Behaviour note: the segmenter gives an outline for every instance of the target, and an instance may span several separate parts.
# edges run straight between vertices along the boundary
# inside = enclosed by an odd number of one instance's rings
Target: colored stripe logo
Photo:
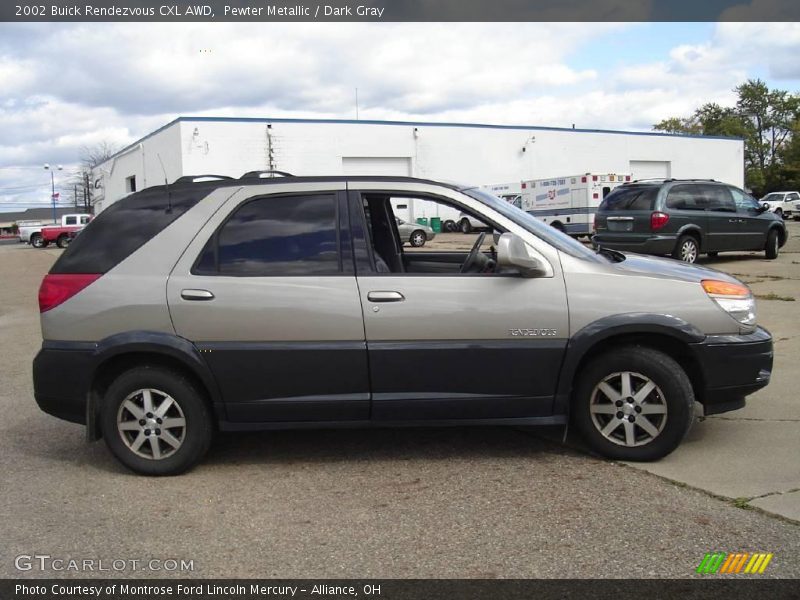
[[[763,574],[774,555],[771,553],[754,553],[740,552],[734,553],[717,552],[713,553],[706,553],[703,559],[696,569],[697,574]]]

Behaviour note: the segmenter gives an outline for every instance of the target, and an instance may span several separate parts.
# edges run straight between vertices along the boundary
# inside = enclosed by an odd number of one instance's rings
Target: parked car
[[[461,213],[459,216],[458,227],[461,232],[465,234],[469,234],[476,230],[486,230],[487,228],[486,224],[480,220],[469,214]]]
[[[57,243],[59,247],[65,247],[69,240],[68,235],[70,231],[76,230],[86,225],[91,219],[91,215],[80,213],[63,215],[60,219],[60,223],[56,225],[33,224],[19,227],[19,238],[21,242],[26,242],[37,248],[43,248],[53,242]]]
[[[769,384],[773,358],[772,336],[756,324],[756,305],[750,289],[729,275],[672,260],[590,249],[508,203],[478,189],[403,177],[296,177],[247,178],[178,183],[145,189],[111,205],[67,247],[44,278],[39,293],[43,345],[33,363],[34,394],[41,409],[60,418],[86,425],[89,439],[102,437],[117,459],[140,474],[174,474],[188,469],[203,457],[215,431],[327,427],[383,427],[401,425],[565,425],[570,418],[594,450],[614,459],[656,460],[676,448],[693,423],[695,400],[708,415],[742,408],[747,395]],[[483,249],[484,231],[468,252],[403,252],[390,200],[404,195],[444,202],[492,227],[494,247]]]
[[[770,211],[784,218],[788,218],[792,217],[796,220],[800,220],[800,193],[795,192],[773,192],[763,197],[759,202],[768,205]]]
[[[596,234],[592,238],[595,245],[611,249],[657,255],[668,255],[688,263],[694,263],[702,252],[712,256],[725,251],[764,251],[768,259],[778,258],[779,249],[787,241],[787,232],[782,219],[771,212],[739,188],[711,180],[670,180],[629,182],[612,191],[599,206],[595,219]]]
[[[424,246],[426,242],[434,239],[436,234],[431,227],[417,223],[410,223],[396,217],[396,219],[399,234],[403,243],[408,242],[411,246],[416,247]]]

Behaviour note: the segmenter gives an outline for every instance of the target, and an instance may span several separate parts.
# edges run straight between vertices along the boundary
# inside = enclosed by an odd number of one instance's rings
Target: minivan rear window
[[[653,209],[659,186],[651,185],[624,185],[617,188],[607,195],[601,204],[598,210],[610,212],[613,211],[634,210],[651,211]]]
[[[209,185],[195,184],[167,192],[163,186],[150,188],[117,201],[99,214],[70,244],[51,269],[50,274],[105,274],[154,237],[215,189],[220,186],[220,182],[209,182]]]

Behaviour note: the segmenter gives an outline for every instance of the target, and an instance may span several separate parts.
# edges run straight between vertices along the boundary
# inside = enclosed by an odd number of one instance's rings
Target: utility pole
[[[78,206],[77,185],[77,184],[74,184],[74,190],[73,194],[74,204],[76,212],[77,212]]]
[[[358,94],[358,89],[356,86],[355,91],[355,106],[356,120],[359,120],[359,115]]]

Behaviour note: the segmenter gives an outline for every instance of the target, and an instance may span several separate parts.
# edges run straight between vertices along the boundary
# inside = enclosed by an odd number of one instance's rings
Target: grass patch
[[[765,294],[756,294],[755,298],[763,300],[774,300],[792,302],[796,300],[794,297],[788,296],[782,296],[773,292]]]
[[[732,501],[733,506],[740,509],[747,510],[751,510],[753,507],[749,505],[749,499],[745,497],[738,497]]]

